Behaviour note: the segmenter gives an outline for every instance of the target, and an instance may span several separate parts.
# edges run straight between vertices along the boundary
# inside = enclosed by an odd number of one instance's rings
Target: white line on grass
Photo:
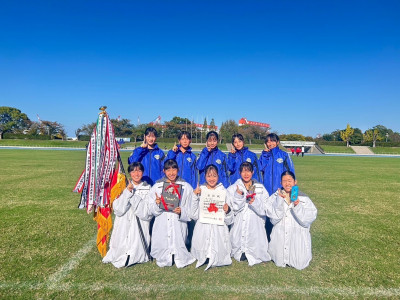
[[[318,287],[314,286],[301,288],[297,287],[258,286],[229,286],[225,285],[215,286],[193,285],[187,285],[183,284],[179,285],[147,284],[140,285],[136,284],[125,285],[108,283],[96,284],[75,283],[55,284],[51,287],[40,283],[27,282],[15,283],[3,283],[0,283],[0,289],[9,289],[16,290],[27,289],[31,290],[50,289],[54,291],[64,291],[76,290],[99,291],[103,289],[107,289],[125,293],[139,292],[148,294],[149,293],[163,294],[173,292],[199,292],[222,293],[233,293],[238,295],[242,294],[257,295],[273,295],[286,293],[309,296],[313,296],[318,295],[328,297],[328,296],[351,297],[391,297],[400,296],[400,288],[381,288],[359,287]]]
[[[47,290],[60,291],[81,290],[98,291],[104,288],[117,291],[124,293],[130,292],[153,293],[161,294],[172,292],[199,292],[222,293],[228,293],[256,295],[270,295],[286,293],[302,295],[340,296],[347,297],[367,296],[374,297],[389,297],[400,296],[400,288],[383,288],[361,287],[320,287],[316,286],[304,287],[299,287],[259,286],[231,286],[225,285],[213,286],[184,284],[178,285],[148,284],[139,285],[135,284],[124,285],[111,283],[94,284],[76,283],[62,283],[62,281],[80,262],[90,251],[95,245],[96,237],[90,240],[65,264],[59,268],[56,272],[49,276],[49,278],[45,283],[41,282],[28,281],[24,282],[0,282],[0,289],[23,290]]]
[[[22,290],[38,290],[46,287],[42,283],[34,281],[26,281],[24,282],[0,282],[0,289]]]
[[[46,283],[48,288],[51,289],[56,289],[59,284],[69,273],[71,271],[76,267],[77,267],[80,262],[90,251],[95,245],[96,241],[96,237],[94,237],[87,242],[70,260],[54,273],[53,274],[49,276],[49,278]]]
[[[310,287],[302,288],[296,287],[258,286],[229,286],[225,285],[215,286],[193,285],[164,285],[160,284],[138,285],[130,285],[108,284],[102,286],[96,285],[74,284],[71,286],[65,286],[70,289],[75,287],[82,290],[89,290],[96,291],[101,290],[104,288],[125,292],[134,292],[155,293],[162,294],[168,292],[183,292],[181,291],[192,292],[229,293],[244,294],[271,295],[279,293],[292,293],[302,295],[323,295],[352,296],[392,297],[400,295],[400,288],[390,288],[386,289],[382,288],[374,288],[362,287],[356,288],[346,287],[338,288]],[[59,289],[63,290],[62,285]]]

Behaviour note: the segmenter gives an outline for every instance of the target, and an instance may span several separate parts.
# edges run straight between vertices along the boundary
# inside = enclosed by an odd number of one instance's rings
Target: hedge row
[[[78,138],[79,141],[90,141],[91,136],[87,135],[79,135]]]
[[[341,146],[346,146],[346,142],[342,141],[331,141],[320,140],[316,141],[316,143],[321,146],[322,145]],[[377,147],[400,147],[400,142],[391,142],[377,141],[376,144]],[[355,144],[351,144],[350,142],[350,145],[357,146],[367,146],[372,147],[373,143],[371,142],[363,142],[365,143]]]
[[[346,146],[347,144],[346,142],[342,141],[328,141],[322,140],[318,140],[317,139],[316,144],[320,145],[324,145],[339,146]]]
[[[383,147],[400,147],[400,142],[389,142],[379,141],[381,142],[376,142],[376,146]],[[371,145],[372,147],[372,142],[370,143]]]
[[[37,140],[51,140],[51,136],[47,135],[30,135],[20,134],[4,133],[3,135],[3,139],[20,139]]]

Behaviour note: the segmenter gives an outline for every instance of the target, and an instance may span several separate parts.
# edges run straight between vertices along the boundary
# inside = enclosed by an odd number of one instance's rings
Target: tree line
[[[198,129],[194,122],[188,119],[175,116],[169,121],[162,125],[160,124],[152,124],[151,126],[157,129],[160,138],[175,140],[179,132],[185,130],[191,133],[193,140],[200,142],[205,141],[205,132],[208,130]],[[150,124],[133,125],[129,119],[111,119],[116,137],[129,137],[133,142],[142,141],[145,130]],[[97,123],[93,122],[81,126],[75,131],[75,135],[80,139],[88,139]],[[216,130],[216,126],[213,118],[208,126],[206,118],[204,118],[203,128],[209,128],[209,130]]]
[[[17,138],[48,139],[66,139],[66,133],[65,129],[63,125],[57,122],[53,121],[43,120],[33,121],[29,119],[27,115],[17,108],[2,106],[0,108],[0,139],[2,139],[4,134],[12,134],[14,138],[19,137]]]
[[[16,108],[4,106],[0,108],[0,138],[5,134],[11,134],[20,138],[66,139],[66,133],[63,125],[54,121],[41,120],[36,122],[29,119],[27,115]],[[284,134],[274,131],[279,134],[281,140],[311,141],[322,142],[344,142],[347,146],[369,143],[375,148],[376,142],[383,141],[389,143],[400,143],[400,133],[394,131],[382,125],[377,125],[363,132],[358,128],[352,128],[348,123],[346,128],[342,130],[338,129],[330,133],[319,135],[315,138],[298,134]],[[209,124],[205,117],[202,128],[198,128],[194,122],[186,118],[176,116],[163,124],[156,124],[152,125],[159,133],[159,138],[175,141],[177,136],[180,131],[185,130],[191,133],[193,142],[198,143],[204,143],[206,133],[210,130],[216,130],[215,122],[212,118]],[[228,120],[222,123],[219,129],[220,139],[220,143],[230,143],[232,135],[238,133],[242,134],[247,144],[263,144],[266,136],[271,129],[248,125],[239,126],[237,122],[233,120]],[[129,137],[134,142],[142,141],[145,130],[150,124],[133,125],[129,119],[121,119],[111,119],[116,137]],[[79,140],[88,140],[94,129],[96,122],[83,125],[74,131]]]
[[[374,148],[378,142],[393,143],[400,143],[400,133],[388,128],[382,125],[377,125],[362,132],[362,130],[358,128],[352,128],[348,123],[346,128],[342,130],[337,129],[329,134],[324,134],[316,140],[329,141],[340,141],[345,142],[347,147],[354,145],[371,144]]]

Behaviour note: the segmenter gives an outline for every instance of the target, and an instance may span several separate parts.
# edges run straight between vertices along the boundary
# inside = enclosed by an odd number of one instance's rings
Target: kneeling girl
[[[284,171],[281,176],[282,190],[278,189],[269,199],[266,203],[271,222],[273,225],[269,250],[272,259],[277,266],[284,267],[287,265],[299,269],[305,269],[309,264],[312,257],[310,227],[312,223],[316,218],[317,214],[317,210],[310,198],[299,191],[297,198],[292,201],[290,196],[293,188],[297,183],[295,176],[291,171]]]
[[[178,165],[175,160],[169,159],[165,161],[163,171],[165,176],[156,182],[151,189],[147,197],[147,201],[149,213],[155,217],[152,233],[151,242],[151,256],[155,258],[159,267],[172,266],[173,260],[178,268],[182,268],[196,261],[188,251],[185,244],[188,232],[186,223],[190,221],[190,203],[193,191],[192,187],[186,182],[178,176]],[[162,194],[167,191],[172,191],[171,194],[179,198],[179,205],[170,211]]]
[[[150,189],[150,185],[146,181],[142,181],[144,169],[143,165],[139,162],[134,162],[129,166],[128,171],[132,180],[128,185],[123,192],[113,203],[113,209],[115,216],[112,235],[110,241],[110,248],[106,255],[103,259],[103,263],[111,263],[118,268],[130,266],[134,264],[146,262],[150,259],[148,246],[150,242],[149,225],[151,219],[148,215],[147,210],[147,206],[144,200]]]
[[[219,182],[218,170],[216,166],[212,164],[206,167],[204,172],[205,176],[206,184],[196,188],[193,195],[192,202],[191,218],[197,221],[194,230],[192,241],[191,253],[198,261],[196,267],[197,268],[205,264],[208,258],[208,264],[205,270],[209,269],[211,267],[230,265],[232,262],[230,254],[231,249],[228,225],[232,224],[233,218],[233,214],[228,205],[227,201],[226,190],[221,182]],[[200,195],[208,190],[225,191],[225,204],[223,205],[224,217],[224,225],[204,223],[199,219],[199,211]]]
[[[248,162],[243,162],[239,169],[241,178],[229,187],[228,191],[234,214],[234,223],[230,233],[232,246],[232,256],[238,261],[247,259],[250,266],[263,262],[271,261],[271,257],[268,253],[268,242],[265,227],[266,218],[265,201],[269,195],[264,186],[253,178],[253,165]]]

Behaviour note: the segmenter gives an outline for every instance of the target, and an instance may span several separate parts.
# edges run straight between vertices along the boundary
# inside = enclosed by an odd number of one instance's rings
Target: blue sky
[[[142,123],[149,122],[160,115],[164,121],[178,115],[203,124],[204,117],[215,119],[217,126],[229,119],[237,121],[242,117],[252,120],[271,124],[272,130],[281,133],[297,133],[314,136],[345,128],[347,123],[364,131],[379,124],[400,132],[400,1],[172,1],[13,1],[0,1],[0,106],[15,106],[35,121],[37,113],[42,120],[58,121],[64,125],[70,137],[79,126],[96,120],[99,106],[107,105],[110,116],[130,119],[135,125],[139,116]]]

